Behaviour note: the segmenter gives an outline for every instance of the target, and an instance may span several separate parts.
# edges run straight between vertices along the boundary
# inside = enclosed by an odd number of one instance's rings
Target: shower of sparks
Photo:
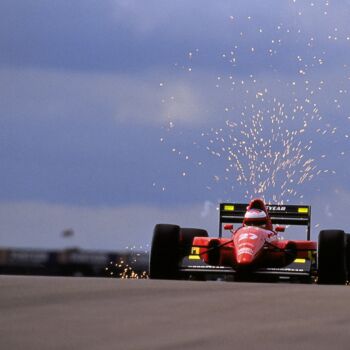
[[[306,95],[305,102],[294,96],[287,106],[275,97],[269,96],[267,87],[261,91],[254,91],[255,99],[254,103],[243,106],[240,112],[229,112],[232,108],[226,107],[224,111],[234,115],[222,123],[220,127],[200,132],[198,138],[192,142],[196,149],[202,149],[202,159],[196,159],[196,157],[176,148],[171,148],[172,152],[187,161],[191,161],[200,166],[214,158],[218,159],[217,174],[213,174],[212,178],[214,182],[226,181],[231,184],[232,193],[238,189],[245,189],[244,197],[248,199],[254,196],[264,197],[268,191],[270,196],[268,200],[279,203],[289,202],[292,197],[304,198],[299,191],[301,185],[310,181],[322,174],[335,174],[335,170],[320,168],[321,160],[326,159],[326,154],[312,156],[312,148],[315,139],[335,135],[337,131],[337,127],[324,123],[317,104],[312,102],[311,97]],[[172,131],[174,123],[170,122],[171,127],[167,129],[168,133]],[[188,175],[188,171],[181,171],[182,176]],[[164,142],[163,136],[160,142]],[[346,152],[341,152],[342,156]]]
[[[144,269],[148,264],[149,249],[148,244],[146,247],[138,246],[126,247],[126,252],[120,257],[115,261],[111,261],[108,266],[105,267],[105,271],[107,276],[120,278],[123,279],[148,279],[148,272]]]
[[[172,147],[172,152],[182,159],[201,167],[211,162],[215,162],[216,173],[211,174],[211,183],[204,184],[207,190],[211,190],[215,184],[228,183],[230,190],[218,194],[221,200],[231,199],[241,192],[246,199],[258,196],[275,203],[287,203],[292,200],[302,202],[304,187],[321,175],[331,176],[336,174],[336,170],[328,167],[327,162],[331,156],[332,146],[325,147],[323,154],[314,149],[315,143],[329,145],[336,140],[346,142],[345,147],[349,147],[349,134],[340,125],[344,125],[344,113],[350,77],[347,63],[341,66],[345,78],[336,82],[327,79],[327,52],[320,50],[319,45],[320,40],[330,40],[348,42],[350,37],[340,27],[330,28],[320,33],[307,33],[302,26],[276,23],[273,37],[266,37],[270,31],[262,27],[260,23],[255,23],[255,16],[249,16],[244,19],[230,14],[229,21],[235,34],[232,46],[216,54],[226,65],[226,73],[218,73],[210,85],[228,97],[221,109],[223,117],[208,121],[209,128],[198,132],[198,136],[192,143],[196,152]],[[316,6],[313,2],[308,6],[294,1],[290,5],[297,21],[307,13],[321,19],[331,13],[331,7],[328,1]],[[262,62],[270,59],[268,81],[256,72],[242,74],[241,67],[246,61],[255,62],[256,68],[262,63],[259,55],[264,55]],[[169,116],[169,125],[163,129],[168,133],[168,140],[162,135],[162,144],[171,143],[172,134],[180,137],[182,133],[177,131],[174,120]],[[286,56],[291,66],[295,67],[295,74],[286,79],[283,74],[279,76],[280,64]],[[196,67],[191,51],[186,58],[190,60],[191,68]],[[180,169],[182,176],[191,177],[189,169]],[[289,46],[301,48],[300,52],[290,53]],[[342,158],[348,153],[346,148],[337,155]],[[245,32],[241,28],[251,28]],[[326,103],[328,110],[322,108]]]
[[[320,119],[319,115],[315,114],[308,118],[303,108],[296,106],[294,113],[290,117],[285,111],[285,105],[273,98],[272,103],[268,103],[269,109],[263,106],[253,105],[241,113],[240,121],[227,120],[224,127],[216,129],[212,129],[208,132],[202,133],[202,137],[206,139],[207,144],[204,148],[210,155],[221,159],[220,175],[213,175],[216,182],[220,179],[233,184],[232,190],[240,186],[247,189],[245,197],[258,196],[263,197],[268,190],[275,189],[271,199],[275,202],[282,202],[285,197],[287,202],[290,197],[298,195],[297,187],[305,182],[310,181],[322,172],[318,167],[316,159],[309,156],[312,145],[312,140],[307,140],[302,136],[309,127],[309,123],[314,119]],[[286,122],[295,120],[299,122]]]

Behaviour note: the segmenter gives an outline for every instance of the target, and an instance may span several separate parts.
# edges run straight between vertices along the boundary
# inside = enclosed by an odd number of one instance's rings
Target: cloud
[[[301,77],[296,74],[282,75],[260,74],[243,80],[236,76],[228,78],[231,74],[218,76],[218,72],[198,70],[192,73],[184,73],[180,68],[177,74],[164,71],[152,71],[142,74],[111,74],[91,72],[71,72],[55,70],[33,69],[0,69],[0,88],[2,104],[1,110],[2,116],[36,118],[68,120],[72,118],[81,120],[94,119],[100,122],[104,120],[113,120],[119,123],[153,124],[164,125],[171,121],[178,121],[185,125],[204,125],[208,122],[222,120],[228,117],[225,108],[231,107],[237,111],[257,102],[257,94],[267,94],[267,98],[275,97],[286,103],[294,103],[295,97],[304,98],[300,103],[304,103],[307,98],[318,103],[327,113],[337,105],[333,100],[338,100],[346,109],[348,105],[346,97],[347,93],[343,67],[322,73],[310,70],[306,77]],[[291,86],[296,80],[297,86]],[[305,80],[309,85],[305,87]]]
[[[203,69],[220,63],[219,59],[222,53],[241,52],[239,72],[246,74],[254,70],[259,72],[270,70],[270,64],[282,71],[287,72],[291,70],[294,53],[303,55],[312,36],[313,40],[313,52],[322,57],[324,52],[331,51],[330,56],[336,64],[346,58],[348,28],[346,3],[314,4],[286,1],[235,1],[221,1],[219,5],[210,1],[149,1],[142,3],[131,0],[109,0],[102,2],[77,0],[73,3],[65,1],[56,1],[52,4],[39,0],[28,0],[22,3],[7,0],[0,3],[0,64],[5,67],[37,67],[75,71],[126,72],[147,71],[156,67],[166,68],[180,60],[191,50],[199,48],[204,55],[199,64]],[[252,61],[247,55],[252,47],[256,48],[257,63]],[[267,50],[277,50],[279,54],[272,61]]]
[[[158,223],[176,224],[185,227],[193,227],[206,229],[212,237],[218,235],[218,214],[215,203],[209,201],[178,206],[165,205],[161,206],[136,204],[121,206],[102,207],[59,205],[50,203],[33,201],[21,202],[2,202],[0,204],[0,246],[7,246],[45,248],[81,247],[85,249],[104,250],[118,250],[133,246],[140,247],[147,247],[151,242],[154,225]],[[342,229],[349,233],[348,208],[350,193],[346,188],[339,191],[339,188],[330,192],[315,194],[307,204],[312,204],[312,239],[316,240],[320,229]],[[305,233],[297,228],[289,227],[284,236],[288,239],[302,239]],[[72,237],[64,238],[61,233],[67,229],[71,229],[75,231]],[[327,216],[328,210],[332,210],[332,216]]]
[[[271,116],[283,107],[283,132],[303,129],[305,120],[309,123],[305,133],[294,138],[293,146],[301,140],[303,148],[312,140],[312,150],[303,152],[306,156],[315,158],[318,169],[335,169],[340,173],[331,179],[343,185],[349,169],[338,170],[347,159],[349,138],[345,138],[349,123],[346,111],[350,106],[346,93],[344,71],[341,66],[338,70],[328,71],[319,76],[316,71],[298,79],[291,75],[279,75],[262,74],[246,79],[221,75],[195,69],[191,73],[182,69],[177,74],[161,71],[153,71],[146,74],[111,74],[92,72],[75,72],[29,69],[0,69],[1,128],[0,133],[2,144],[0,153],[4,170],[1,175],[0,197],[7,200],[46,200],[59,203],[116,205],[126,201],[167,202],[189,202],[241,196],[254,185],[244,188],[236,183],[238,172],[227,173],[227,168],[235,164],[221,148],[233,143],[231,136],[245,142],[251,142],[242,132],[252,127],[252,115],[264,116],[264,137],[271,137]],[[318,180],[297,189],[307,194],[325,183]],[[231,128],[226,125],[227,120],[238,127]],[[212,151],[223,154],[221,158],[212,155]],[[221,181],[213,181],[213,176],[219,176]],[[247,165],[247,156],[240,160]],[[328,157],[319,159],[324,152]],[[326,152],[324,145],[331,145]],[[318,120],[317,114],[324,119]]]
[[[314,234],[314,238],[316,240],[319,230],[330,229],[338,229],[343,230],[348,233],[350,232],[350,223],[348,217],[348,206],[350,195],[349,187],[341,187],[337,184],[329,184],[329,189],[326,191],[322,190],[317,193],[315,193],[310,202],[312,205],[312,227],[318,226],[313,230]]]
[[[203,122],[203,118],[208,118],[208,113],[204,112],[209,108],[210,102],[198,91],[200,82],[192,83],[188,80],[169,76],[167,73],[155,71],[142,75],[116,73],[112,74],[89,72],[74,72],[34,69],[0,69],[0,88],[2,103],[1,111],[4,116],[32,118],[38,118],[67,121],[72,118],[81,120],[94,119],[100,122],[104,120],[113,120],[118,123],[154,124],[163,125],[170,120],[175,121],[179,120],[184,123],[192,123]],[[168,82],[163,86],[164,80]]]
[[[87,0],[49,2],[40,0],[15,1],[3,0],[0,5],[0,156],[2,163],[0,198],[4,201],[28,200],[33,205],[18,211],[28,222],[21,225],[28,237],[42,231],[37,240],[40,244],[47,242],[45,232],[50,232],[50,220],[43,221],[44,228],[40,230],[41,210],[52,217],[53,242],[63,243],[54,235],[63,229],[62,222],[77,227],[85,243],[100,245],[93,232],[107,231],[124,220],[120,211],[139,206],[140,211],[148,213],[147,218],[182,219],[186,213],[177,209],[171,217],[174,204],[191,203],[205,218],[210,217],[211,205],[199,208],[206,200],[214,203],[219,198],[244,198],[254,186],[237,184],[237,173],[227,173],[233,161],[228,158],[227,147],[232,145],[231,136],[250,144],[245,134],[252,126],[252,116],[259,114],[267,120],[283,106],[283,115],[289,119],[280,118],[282,132],[300,130],[305,121],[309,123],[305,133],[293,138],[292,148],[300,141],[303,148],[312,140],[311,152],[305,151],[306,155],[315,158],[318,169],[335,169],[338,173],[329,177],[318,177],[296,189],[308,201],[319,188],[324,192],[323,204],[329,200],[331,213],[336,217],[334,196],[329,187],[330,181],[346,189],[350,167],[343,167],[349,160],[348,84],[349,28],[347,3],[312,3],[284,1],[223,1],[219,4],[211,1],[158,1],[110,0],[99,2]],[[327,219],[324,205],[315,211],[323,213],[320,222]],[[137,238],[127,225],[123,227],[133,240]],[[25,209],[36,218],[36,223],[27,218]],[[250,153],[241,159],[243,165],[248,163]],[[103,241],[114,242],[112,232]],[[94,230],[87,236],[90,228],[83,225],[86,220]],[[173,205],[164,212],[157,206]],[[99,214],[109,225],[99,224]],[[13,225],[22,218],[13,214]],[[18,231],[17,238],[30,244]],[[147,232],[151,232],[153,223],[148,223]],[[75,220],[71,213],[85,220]],[[102,210],[97,205],[111,206]],[[281,191],[278,185],[273,193]]]
[[[211,234],[217,234],[217,212],[214,207],[207,211],[205,219],[201,216],[204,204],[199,203],[192,205],[177,207],[161,207],[140,205],[136,204],[127,206],[111,207],[91,207],[58,205],[42,202],[0,202],[0,246],[15,246],[44,248],[79,247],[87,249],[120,250],[130,246],[143,247],[150,244],[154,226],[158,223],[166,223],[177,224],[183,227],[197,227],[211,230]],[[74,236],[67,238],[62,237],[62,232],[67,229],[74,229]]]

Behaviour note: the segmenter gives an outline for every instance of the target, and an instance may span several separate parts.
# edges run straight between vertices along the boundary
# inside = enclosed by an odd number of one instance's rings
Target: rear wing
[[[307,226],[307,240],[310,240],[311,234],[311,206],[301,205],[266,205],[269,214],[272,222],[272,224],[293,225],[298,225]],[[219,235],[222,238],[222,225],[226,223],[242,223],[248,204],[238,203],[220,203],[220,210]]]

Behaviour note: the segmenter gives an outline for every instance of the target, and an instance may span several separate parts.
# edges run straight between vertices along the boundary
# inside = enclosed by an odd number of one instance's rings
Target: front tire
[[[350,234],[348,233],[346,233],[345,236],[345,241],[346,247],[345,245],[346,257],[346,262],[347,275],[347,279],[348,283],[350,280]]]
[[[347,277],[346,261],[345,240],[345,233],[341,230],[322,230],[319,235],[318,242],[318,284],[345,284]]]
[[[154,229],[153,237],[151,247],[149,267],[149,277],[152,279],[177,279],[179,276],[179,263],[180,257],[179,253],[180,249],[180,227],[176,225],[162,224],[157,224]]]

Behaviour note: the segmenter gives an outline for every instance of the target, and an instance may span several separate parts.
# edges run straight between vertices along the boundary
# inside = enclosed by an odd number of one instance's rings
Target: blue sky
[[[238,1],[234,3],[227,1],[147,1],[12,1],[0,3],[0,160],[0,245],[54,247],[76,245],[92,249],[120,249],[131,245],[144,246],[149,242],[154,224],[164,222],[203,227],[216,235],[217,225],[217,203],[223,200],[246,201],[255,196],[263,196],[269,201],[312,204],[313,210],[314,236],[320,228],[347,228],[346,209],[349,192],[349,136],[350,116],[348,96],[350,73],[349,59],[350,47],[349,1]],[[70,241],[62,239],[60,232],[73,227],[75,235]]]

